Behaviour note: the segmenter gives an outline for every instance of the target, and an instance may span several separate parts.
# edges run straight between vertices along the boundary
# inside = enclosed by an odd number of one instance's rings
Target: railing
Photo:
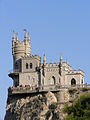
[[[65,85],[59,86],[61,85],[51,85],[37,86],[39,87],[35,86],[31,86],[31,87],[28,85],[24,86],[10,87],[9,86],[8,92],[11,94],[26,93],[32,93],[39,92],[52,91],[58,91],[62,89],[81,89],[85,88],[90,89],[90,84],[83,84],[83,85],[69,86]]]

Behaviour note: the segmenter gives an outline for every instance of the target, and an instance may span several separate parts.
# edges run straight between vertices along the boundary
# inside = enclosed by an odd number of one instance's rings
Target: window
[[[18,69],[18,63],[16,61],[15,65],[15,69]]]
[[[82,79],[82,83],[83,85],[83,81]]]
[[[30,63],[30,69],[32,69],[32,63]]]
[[[26,69],[28,69],[28,63],[26,63]]]
[[[71,85],[74,86],[76,85],[76,80],[73,78],[71,81]]]
[[[50,79],[50,83],[51,85],[55,85],[56,84],[56,80],[54,76],[53,75]]]

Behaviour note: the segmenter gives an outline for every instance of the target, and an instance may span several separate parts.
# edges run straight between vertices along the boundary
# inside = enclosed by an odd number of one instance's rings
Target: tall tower
[[[21,57],[30,56],[31,56],[31,46],[29,32],[28,34],[28,38],[27,35],[27,31],[25,31],[25,36],[23,41],[21,43],[18,39],[18,34],[17,34],[15,39],[15,32],[13,32],[12,43],[12,48],[13,62],[13,70],[15,67],[16,62],[18,62],[18,59],[19,61]]]

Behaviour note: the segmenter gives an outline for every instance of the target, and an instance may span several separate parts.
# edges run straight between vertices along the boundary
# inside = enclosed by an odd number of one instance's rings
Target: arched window
[[[71,85],[74,86],[76,85],[76,80],[73,78],[71,81]]]
[[[54,75],[52,78],[53,78],[54,84],[55,86],[56,82]]]
[[[31,70],[33,66],[31,62],[30,64],[30,68]]]
[[[56,80],[54,76],[52,76],[51,80],[50,78],[50,83],[51,85],[55,85],[56,84]]]
[[[26,69],[28,69],[28,63],[26,63]]]

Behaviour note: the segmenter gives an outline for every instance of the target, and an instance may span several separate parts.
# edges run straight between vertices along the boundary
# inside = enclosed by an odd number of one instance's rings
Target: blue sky
[[[20,40],[24,40],[24,33],[23,29],[28,29],[26,30],[30,32],[31,42],[31,53],[34,54],[39,54],[42,58],[45,51],[47,58],[47,62],[58,62],[60,57],[60,55],[62,52],[63,60],[67,59],[71,66],[75,69],[80,69],[84,70],[85,74],[85,82],[86,82],[90,83],[90,73],[89,75],[90,69],[90,17],[90,0],[37,0],[0,0],[0,57],[0,67],[1,65],[0,74],[0,120],[3,120],[5,114],[5,110],[7,97],[7,88],[12,85],[12,81],[8,76],[8,71],[12,69],[12,49],[11,51],[12,45],[12,31],[18,32],[18,36]]]

